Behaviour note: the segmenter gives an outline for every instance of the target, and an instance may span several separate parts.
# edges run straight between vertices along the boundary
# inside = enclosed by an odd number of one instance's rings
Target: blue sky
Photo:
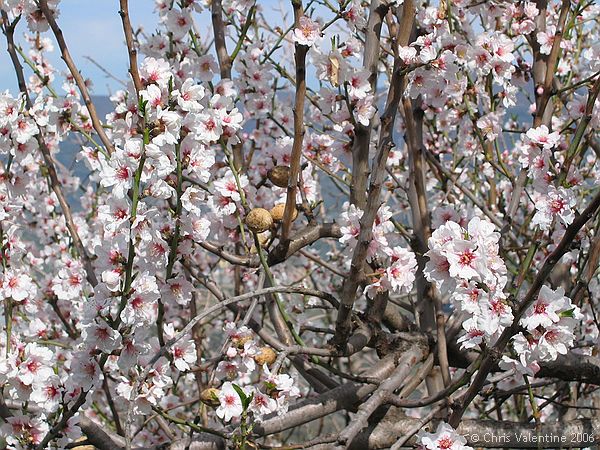
[[[122,80],[126,78],[128,63],[120,17],[118,13],[119,7],[119,0],[61,0],[60,5],[60,15],[58,21],[63,31],[69,49],[78,67],[85,77],[90,78],[94,83],[93,95],[104,95],[119,88],[119,83],[106,77],[103,72],[83,57],[89,56]],[[158,16],[154,13],[154,0],[130,0],[130,14],[133,27],[142,26],[149,33],[156,29]],[[6,49],[5,37],[0,34],[0,92],[8,89],[14,93],[18,90],[16,80]],[[55,50],[50,57],[53,66],[61,71],[67,69],[61,59],[58,47],[55,44]],[[210,13],[204,12],[197,23],[201,34],[212,32],[207,27]],[[18,26],[15,34],[18,41],[23,42],[22,34],[28,29],[24,20]],[[46,35],[51,36],[50,30]]]
[[[83,76],[92,80],[93,84],[92,95],[108,95],[123,87],[118,82],[106,76],[104,72],[84,57],[90,57],[115,76],[123,80],[128,79],[128,61],[119,9],[119,0],[61,0],[58,20],[71,54]],[[158,16],[154,10],[154,0],[129,0],[130,17],[134,30],[140,25],[148,35],[158,28]],[[293,18],[292,6],[289,0],[261,0],[262,13],[272,25],[277,25],[285,29]],[[0,93],[8,89],[15,95],[18,90],[16,79],[6,48],[5,37],[0,33]],[[202,43],[212,42],[212,27],[209,10],[193,15]],[[51,38],[55,44],[55,50],[47,55],[52,65],[60,74],[68,70],[60,57],[60,52],[50,29],[45,35]],[[18,25],[15,34],[17,42],[24,43],[23,34],[28,31],[26,21],[22,20]],[[62,81],[56,79],[53,86],[60,94]],[[26,77],[32,72],[25,65]],[[308,79],[314,79],[314,74],[310,71]],[[230,41],[227,48],[231,51],[233,45]]]

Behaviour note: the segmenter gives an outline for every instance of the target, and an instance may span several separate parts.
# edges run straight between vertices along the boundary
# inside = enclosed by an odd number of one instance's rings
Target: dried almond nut
[[[275,222],[278,222],[283,220],[285,208],[285,204],[279,204],[275,206],[271,209],[270,213],[272,217]],[[294,208],[292,215],[292,221],[296,220],[297,216],[298,216],[298,212],[296,208]]]
[[[205,404],[209,406],[219,406],[220,402],[218,396],[220,392],[218,388],[207,388],[200,393],[200,400]]]
[[[287,187],[289,179],[290,173],[290,168],[287,166],[275,166],[269,170],[267,175],[269,180],[275,185],[279,187]]]
[[[92,445],[78,445],[77,448],[79,450],[94,450],[97,448]],[[83,437],[76,439],[75,442],[83,442],[87,440],[85,437]]]
[[[261,233],[270,229],[273,225],[273,219],[270,213],[266,209],[260,208],[254,208],[247,215],[245,220],[246,224],[250,230],[255,233]]]
[[[261,366],[265,364],[269,365],[273,364],[276,360],[277,356],[274,350],[269,347],[261,347],[258,352],[254,357],[255,362]]]

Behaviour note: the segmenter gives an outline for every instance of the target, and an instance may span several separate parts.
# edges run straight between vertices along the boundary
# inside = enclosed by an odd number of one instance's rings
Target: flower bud
[[[273,225],[273,219],[270,213],[266,209],[260,208],[254,208],[247,215],[245,220],[246,224],[250,230],[255,233],[261,233],[270,229]]]

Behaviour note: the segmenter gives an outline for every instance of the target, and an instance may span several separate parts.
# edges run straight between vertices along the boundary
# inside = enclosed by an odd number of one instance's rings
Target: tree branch
[[[137,51],[134,44],[133,32],[130,20],[128,4],[128,0],[120,0],[120,9],[119,13],[121,17],[129,58],[129,70],[137,96],[143,88],[138,68],[137,57]]]
[[[404,76],[401,72],[402,61],[397,56],[394,61],[394,66],[385,109],[381,119],[381,123],[377,154],[374,160],[368,196],[367,207],[360,220],[360,232],[351,263],[351,275],[345,279],[342,289],[342,303],[339,308],[336,323],[336,331],[333,341],[336,346],[343,348],[350,335],[351,327],[350,319],[357,289],[364,277],[364,265],[370,243],[372,239],[372,229],[380,204],[381,189],[386,170],[386,164],[390,149],[393,145],[393,128],[398,108],[403,92],[403,84]],[[398,28],[397,45],[403,46],[407,44],[412,30],[415,13],[415,8],[413,0],[406,0],[403,4],[402,22]]]
[[[286,245],[290,231],[293,217],[296,209],[296,194],[300,169],[304,135],[304,104],[306,92],[306,55],[308,50],[307,46],[295,43],[295,65],[296,69],[295,88],[295,97],[293,110],[294,124],[294,132],[291,156],[290,171],[288,182],[286,200],[282,224],[282,228],[280,241]],[[303,15],[302,0],[292,0],[294,12],[295,26],[300,27],[300,19]]]

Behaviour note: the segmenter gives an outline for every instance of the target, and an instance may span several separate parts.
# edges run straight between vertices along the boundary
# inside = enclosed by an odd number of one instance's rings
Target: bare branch
[[[373,127],[374,119],[372,119],[369,125],[365,126],[359,123],[356,124],[352,149],[352,183],[350,187],[350,201],[358,207],[364,210],[366,203],[366,191],[369,172],[369,153],[371,132]],[[367,25],[363,57],[363,67],[370,71],[370,79],[371,89],[375,94],[377,87],[377,82],[380,42],[381,30],[383,20],[389,8],[388,4],[379,0],[372,0],[370,4],[369,17]]]
[[[120,0],[120,9],[119,13],[121,17],[128,51],[129,61],[129,71],[131,75],[136,93],[139,97],[139,93],[143,88],[138,68],[137,57],[137,51],[134,44],[132,28],[129,15],[128,0]]]
[[[296,209],[296,194],[300,169],[304,135],[304,104],[306,92],[306,55],[308,50],[307,46],[295,42],[295,64],[296,68],[295,89],[295,98],[293,111],[294,121],[294,132],[291,156],[290,172],[288,181],[286,201],[282,225],[281,237],[281,241],[284,245],[287,243],[292,223],[292,218]],[[291,0],[294,10],[295,26],[300,27],[300,19],[303,15],[302,0]]]
[[[351,313],[358,287],[364,277],[364,265],[368,248],[372,238],[372,229],[380,204],[381,189],[386,170],[386,165],[389,152],[393,144],[393,128],[397,112],[403,93],[403,84],[404,76],[401,72],[402,63],[399,57],[395,57],[394,66],[385,109],[381,119],[381,123],[377,154],[373,162],[367,205],[368,205],[360,220],[360,232],[351,263],[351,276],[345,279],[342,290],[342,303],[338,312],[334,342],[336,346],[343,347],[350,335],[351,326],[350,321]],[[399,27],[397,44],[402,46],[407,44],[413,27],[415,8],[413,0],[408,0],[403,3],[402,22]]]

